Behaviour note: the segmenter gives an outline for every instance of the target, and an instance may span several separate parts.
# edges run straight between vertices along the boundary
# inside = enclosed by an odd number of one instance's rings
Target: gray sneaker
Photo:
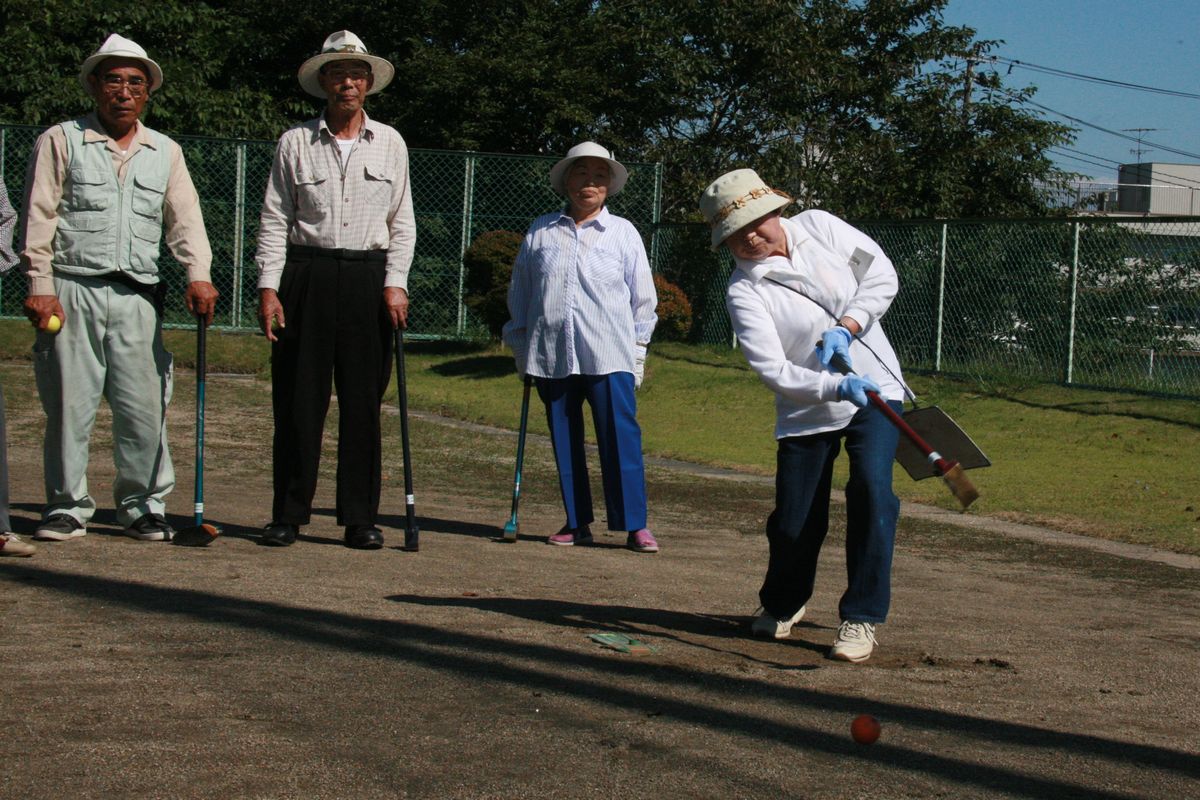
[[[7,532],[0,532],[0,556],[7,556],[28,557],[33,555],[36,551],[36,547],[23,541],[16,534]]]
[[[872,623],[843,621],[839,627],[834,643],[829,654],[830,659],[840,660],[857,663],[868,659],[877,643],[874,632],[876,628]]]
[[[47,541],[64,541],[86,536],[86,527],[70,515],[62,513],[55,513],[41,523],[33,536],[34,540]]]
[[[763,610],[751,625],[751,631],[754,636],[765,638],[786,639],[790,634],[792,627],[804,617],[807,606],[803,606],[788,619],[777,619]]]
[[[144,541],[170,541],[173,537],[175,532],[162,515],[149,513],[140,517],[125,529],[124,533],[130,537]]]

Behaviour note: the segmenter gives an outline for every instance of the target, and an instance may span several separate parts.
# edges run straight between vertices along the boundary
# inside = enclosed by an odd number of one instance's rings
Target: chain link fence
[[[960,374],[1002,382],[1052,382],[1200,397],[1200,218],[1101,218],[1049,220],[859,223],[884,248],[899,270],[901,290],[885,322],[903,365],[912,370]],[[411,152],[411,176],[418,231],[417,248],[410,279],[410,336],[436,338],[484,338],[488,332],[463,302],[462,252],[482,233],[502,229],[522,233],[534,218],[561,203],[548,186],[548,169],[557,158],[415,150]],[[214,256],[213,281],[221,293],[217,325],[230,329],[256,330],[256,268],[253,261],[260,204],[274,152],[274,142],[178,137],[200,195]],[[610,208],[633,222],[645,238],[653,267],[685,292],[694,308],[691,342],[729,346],[735,342],[724,306],[724,287],[734,264],[726,251],[711,252],[706,226],[659,224],[662,173],[658,165],[630,164],[630,180]],[[0,171],[20,212],[27,159],[40,128],[0,125]],[[172,285],[166,317],[168,326],[191,323],[182,302],[183,271],[164,253],[163,274]],[[0,282],[0,316],[19,317],[25,281],[15,275]]]
[[[417,245],[409,280],[411,307],[408,335],[415,338],[485,338],[487,330],[463,302],[462,254],[481,233],[501,229],[523,234],[534,218],[563,204],[549,187],[549,169],[559,156],[516,156],[441,151],[411,150],[410,171],[417,228]],[[212,280],[220,293],[215,326],[227,329],[257,330],[257,270],[254,260],[259,213],[275,149],[274,141],[229,140],[181,136],[173,138],[180,144],[198,192],[213,253]],[[609,205],[614,212],[631,220],[648,239],[658,219],[661,191],[661,168],[652,164],[628,163],[629,179],[623,191]],[[23,200],[26,166],[40,127],[0,125],[0,171],[19,214]],[[164,321],[168,327],[192,324],[183,302],[184,274],[165,247],[159,268],[170,287]],[[0,282],[0,317],[20,317],[26,287],[22,278],[15,274]]]
[[[1057,382],[1100,388],[1127,389],[1190,397],[1200,396],[1200,218],[1138,218],[856,223],[879,242],[898,269],[901,289],[884,322],[902,363],[907,369],[965,375],[1002,383]],[[693,303],[693,342],[731,346],[734,336],[724,308],[724,286],[734,265],[728,253],[710,251],[707,227],[700,225],[659,225],[651,242],[656,268],[686,292]]]

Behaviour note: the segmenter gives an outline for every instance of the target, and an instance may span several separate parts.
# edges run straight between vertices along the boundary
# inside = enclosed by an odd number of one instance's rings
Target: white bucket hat
[[[609,165],[611,173],[611,179],[608,189],[608,196],[614,196],[619,193],[624,186],[628,178],[628,170],[614,158],[610,152],[595,142],[588,141],[576,145],[569,150],[565,157],[556,163],[550,170],[550,183],[555,192],[565,197],[567,193],[565,186],[565,176],[572,162],[583,157],[595,157],[605,160]]]
[[[785,207],[794,200],[789,195],[766,185],[753,169],[740,169],[726,173],[711,183],[703,192],[699,202],[701,213],[711,228],[711,245],[713,250],[718,249],[724,240],[738,230],[773,211]]]
[[[326,95],[320,85],[318,75],[321,67],[330,62],[344,60],[352,60],[363,61],[371,67],[374,82],[367,95],[379,92],[390,83],[394,75],[394,66],[384,58],[369,54],[362,40],[351,32],[344,30],[331,34],[324,42],[320,53],[305,60],[298,70],[298,80],[303,89],[311,95],[324,99]]]
[[[114,33],[107,38],[100,48],[87,58],[80,67],[79,80],[85,91],[91,92],[87,78],[103,60],[110,58],[130,58],[139,60],[145,65],[150,79],[150,91],[156,90],[163,84],[163,73],[158,64],[147,56],[146,51],[134,41]]]

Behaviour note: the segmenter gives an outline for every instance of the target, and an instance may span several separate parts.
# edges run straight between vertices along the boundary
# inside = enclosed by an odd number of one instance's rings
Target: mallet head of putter
[[[172,544],[180,546],[195,547],[205,547],[212,543],[220,534],[220,529],[215,525],[205,523],[196,526],[192,526],[178,530],[172,538]]]

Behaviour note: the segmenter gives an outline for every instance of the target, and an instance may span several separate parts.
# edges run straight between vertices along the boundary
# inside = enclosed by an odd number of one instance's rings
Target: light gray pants
[[[0,533],[12,531],[9,508],[9,491],[6,425],[6,418],[3,392],[0,388]]]
[[[112,489],[119,524],[127,526],[146,513],[165,514],[165,497],[174,487],[175,477],[167,446],[166,409],[172,392],[172,357],[163,346],[159,321],[152,299],[118,283],[79,276],[55,275],[56,292],[67,318],[57,336],[38,332],[34,347],[34,364],[39,393],[47,419],[44,447],[44,472],[47,502],[45,516],[64,512],[86,525],[97,508],[87,489],[87,473],[90,435],[102,395],[108,401],[113,415],[113,455],[117,473]]]

